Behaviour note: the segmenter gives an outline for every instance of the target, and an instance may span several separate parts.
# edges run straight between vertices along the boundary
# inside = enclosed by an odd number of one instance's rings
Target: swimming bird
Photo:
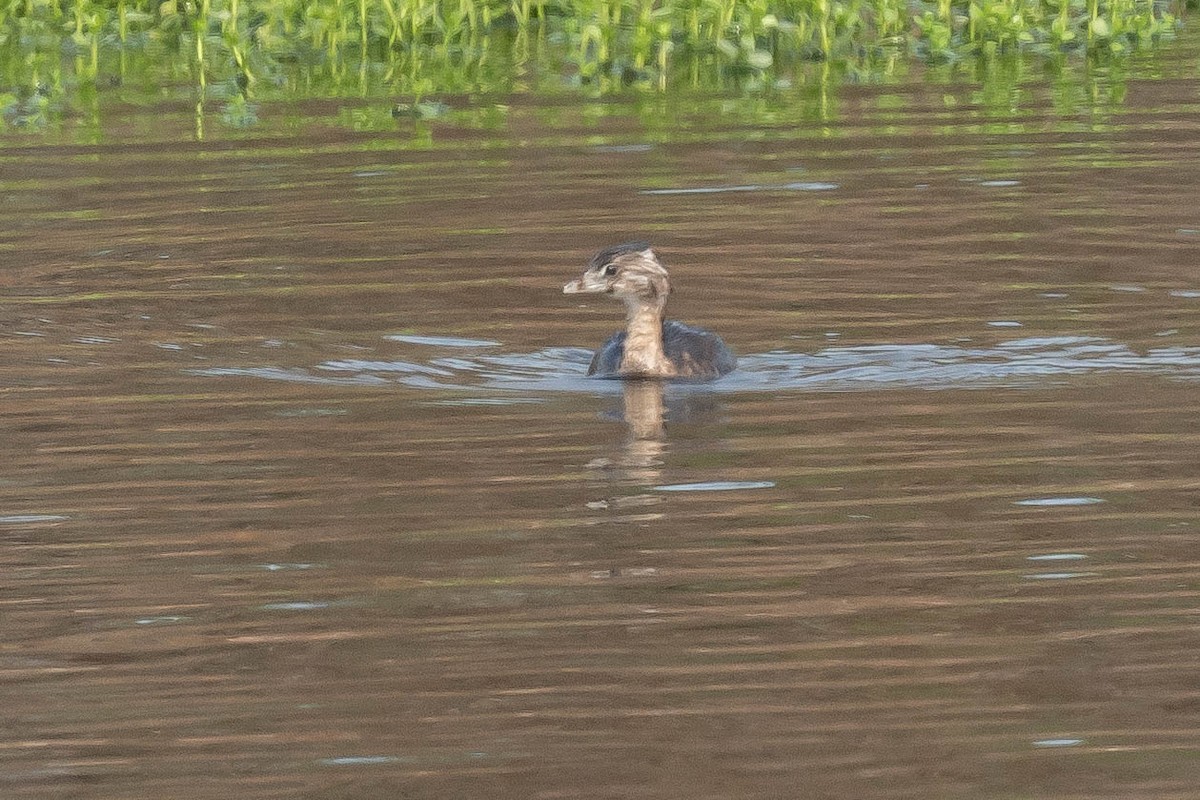
[[[667,272],[647,242],[637,241],[620,244],[604,249],[592,257],[581,277],[564,285],[563,293],[602,293],[611,295],[625,302],[627,313],[626,329],[613,335],[596,352],[589,366],[588,375],[615,378],[675,378],[697,380],[710,380],[723,376],[735,368],[737,359],[719,336],[711,331],[664,319],[665,307],[671,288]]]

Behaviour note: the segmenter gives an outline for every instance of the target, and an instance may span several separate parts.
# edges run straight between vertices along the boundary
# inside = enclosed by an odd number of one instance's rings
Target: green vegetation
[[[34,125],[54,109],[57,86],[76,91],[140,81],[147,86],[184,86],[204,97],[228,98],[222,118],[229,125],[252,125],[256,118],[248,100],[273,97],[391,93],[413,101],[402,113],[427,114],[437,106],[422,105],[423,97],[443,93],[578,89],[595,93],[637,86],[661,90],[676,87],[759,87],[802,83],[816,69],[823,84],[833,79],[877,80],[915,63],[963,65],[1032,54],[1054,60],[1075,52],[1092,59],[1118,57],[1173,33],[1177,22],[1156,0],[580,0],[13,0],[0,0],[0,108],[8,125]]]

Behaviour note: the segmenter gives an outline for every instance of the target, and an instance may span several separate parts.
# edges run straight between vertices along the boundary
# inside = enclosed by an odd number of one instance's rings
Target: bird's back
[[[674,367],[679,378],[705,380],[720,377],[733,370],[736,365],[736,357],[719,336],[711,331],[690,326],[674,320],[668,320],[663,323],[663,347],[665,355]],[[622,330],[609,338],[595,354],[589,367],[588,374],[609,377],[619,377],[625,350],[626,332]]]

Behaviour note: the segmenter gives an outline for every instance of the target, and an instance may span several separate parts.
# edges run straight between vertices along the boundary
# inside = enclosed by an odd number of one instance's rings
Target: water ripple
[[[1102,498],[1088,497],[1047,497],[1043,498],[1034,498],[1018,501],[1013,504],[1021,506],[1046,507],[1077,506],[1098,504],[1104,502]]]
[[[810,354],[778,351],[740,356],[738,369],[718,382],[704,385],[704,391],[721,393],[791,389],[821,391],[873,390],[887,387],[941,389],[1001,386],[1020,387],[1043,386],[1055,378],[1109,372],[1139,372],[1192,380],[1200,379],[1200,347],[1169,346],[1137,351],[1126,345],[1098,337],[1065,336],[1024,338],[979,348],[930,344],[892,344],[826,348]],[[311,370],[279,367],[227,367],[189,370],[190,374],[206,376],[250,376],[278,380],[317,383],[371,384],[396,382],[419,388],[620,393],[620,381],[594,380],[586,376],[591,350],[557,347],[530,353],[462,355],[435,357],[425,362],[342,359],[320,363]]]
[[[254,377],[280,381],[319,384],[377,384],[388,383],[386,379],[370,374],[361,374],[344,377],[329,377],[313,374],[306,370],[298,368],[262,367],[222,367],[220,368],[192,369],[184,370],[185,374],[209,377]]]
[[[714,481],[691,483],[661,485],[652,487],[657,491],[670,492],[693,492],[726,491],[767,488],[773,488],[776,483],[769,481]]]
[[[381,361],[350,359],[325,362],[317,367],[323,370],[361,373],[366,372],[381,372],[415,374],[424,374],[442,376],[452,376],[452,372],[438,368],[402,361]]]
[[[488,340],[481,340],[456,337],[410,335],[406,334],[396,334],[383,337],[388,340],[411,344],[434,346],[466,348],[472,348],[498,346],[499,342]]]
[[[1082,560],[1087,558],[1086,554],[1070,553],[1053,553],[1049,554],[1044,554],[1027,556],[1026,559],[1032,561],[1061,561]]]
[[[755,184],[670,188],[641,190],[639,194],[648,195],[716,194],[721,193],[755,192],[772,191],[828,191],[840,188],[840,184],[825,182],[791,182],[782,184]]]
[[[1092,572],[1060,572],[1058,573],[1044,573],[1032,574],[1021,576],[1026,579],[1033,580],[1065,580],[1082,577],[1096,577],[1100,573]]]

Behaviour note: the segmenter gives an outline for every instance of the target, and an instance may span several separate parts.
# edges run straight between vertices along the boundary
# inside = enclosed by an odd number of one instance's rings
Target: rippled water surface
[[[27,798],[1194,798],[1200,779],[1197,532],[1200,520],[1200,85],[1189,44],[1076,91],[1034,74],[998,102],[970,84],[909,83],[753,96],[455,98],[443,119],[345,125],[371,99],[263,105],[253,128],[198,127],[191,102],[107,103],[98,128],[69,116],[50,130],[0,136],[0,415],[6,459],[0,470],[4,717],[0,746],[0,795]],[[616,304],[559,292],[595,249],[634,237],[651,239],[673,272],[672,316],[719,330],[742,358],[737,372],[709,387],[587,380],[589,352],[620,323]]]

